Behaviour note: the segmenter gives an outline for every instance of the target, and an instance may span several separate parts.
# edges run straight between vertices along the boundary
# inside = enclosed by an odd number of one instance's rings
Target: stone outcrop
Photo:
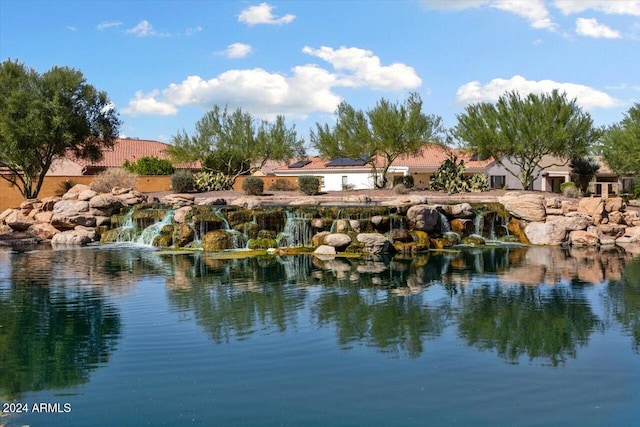
[[[523,195],[521,196],[509,196],[499,197],[498,200],[510,214],[519,219],[527,221],[541,222],[545,220],[546,216],[546,204],[544,196],[532,195]]]
[[[392,243],[383,235],[379,233],[361,233],[357,235],[357,239],[363,246],[364,251],[371,254],[379,254],[387,252]]]
[[[407,220],[411,229],[428,232],[433,231],[440,221],[440,214],[435,207],[423,204],[410,207],[407,212]]]

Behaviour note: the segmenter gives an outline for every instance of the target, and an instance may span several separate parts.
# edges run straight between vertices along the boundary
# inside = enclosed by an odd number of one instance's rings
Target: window
[[[506,181],[506,176],[504,175],[499,175],[501,176],[496,175],[492,175],[491,177],[490,175],[490,187],[493,189],[501,189],[505,187]]]

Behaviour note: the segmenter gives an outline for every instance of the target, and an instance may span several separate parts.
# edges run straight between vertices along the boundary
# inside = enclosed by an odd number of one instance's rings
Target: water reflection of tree
[[[66,269],[77,272],[71,265],[59,264],[55,265],[43,262],[45,258],[38,253],[17,255],[11,259],[11,274],[8,286],[0,287],[0,390],[10,398],[17,398],[22,392],[73,387],[88,381],[91,371],[107,361],[116,346],[120,333],[120,317],[116,308],[106,302],[100,291],[92,287],[83,286],[81,278],[72,273],[62,278],[57,272]],[[52,252],[47,252],[51,262],[57,258]]]
[[[635,258],[624,270],[621,280],[615,281],[611,281],[608,287],[611,307],[615,318],[632,337],[634,351],[640,354],[640,258]]]
[[[399,353],[405,352],[411,357],[418,357],[423,351],[423,341],[440,335],[445,326],[448,315],[448,304],[431,307],[423,303],[421,294],[402,297],[383,292],[384,296],[377,294],[381,291],[371,290],[364,292],[354,288],[349,290],[339,289],[323,293],[314,306],[314,316],[321,327],[331,323],[335,324],[338,342],[344,349],[358,342],[362,342],[386,352]]]
[[[589,304],[568,287],[559,286],[551,288],[524,286],[507,287],[486,285],[478,288],[462,291],[458,299],[459,308],[458,321],[459,333],[468,343],[482,350],[493,349],[502,357],[516,364],[520,357],[526,354],[530,360],[538,358],[546,359],[554,366],[570,357],[575,357],[579,346],[586,345],[592,332],[596,329],[602,328],[602,323],[593,313]]]
[[[216,342],[229,342],[231,338],[241,339],[255,332],[258,327],[283,331],[296,322],[298,310],[305,304],[306,288],[287,283],[285,271],[288,266],[279,262],[274,258],[251,258],[235,260],[222,260],[198,255],[196,256],[176,256],[173,260],[174,268],[180,269],[182,278],[178,286],[174,281],[168,289],[168,298],[172,308],[179,311],[193,311],[199,325],[203,327]]]

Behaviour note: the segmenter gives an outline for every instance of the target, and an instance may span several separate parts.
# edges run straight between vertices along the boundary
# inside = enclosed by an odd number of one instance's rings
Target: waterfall
[[[311,240],[313,236],[313,231],[310,223],[312,218],[312,214],[302,212],[294,213],[286,209],[286,221],[284,229],[278,238],[278,247],[294,247],[307,246],[311,245]]]
[[[489,240],[493,241],[497,241],[495,226],[496,221],[498,217],[497,215],[494,215],[491,220],[490,225]]]
[[[137,243],[143,245],[149,246],[153,245],[155,238],[159,236],[164,226],[168,225],[172,223],[175,210],[171,209],[165,215],[161,221],[154,224],[144,229],[140,235],[135,241]]]
[[[441,233],[443,234],[448,233],[452,231],[450,223],[448,219],[444,213],[439,211],[440,222],[441,226]]]
[[[484,227],[484,215],[482,211],[477,211],[474,220],[474,234],[476,234],[482,236],[482,232]]]

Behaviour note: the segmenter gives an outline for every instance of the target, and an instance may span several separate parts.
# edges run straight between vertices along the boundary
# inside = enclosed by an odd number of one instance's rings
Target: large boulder
[[[347,247],[353,241],[349,235],[340,233],[330,233],[324,237],[324,245],[331,246],[338,249],[343,249]]]
[[[116,213],[124,206],[121,200],[117,197],[113,195],[104,193],[104,194],[96,195],[89,200],[89,206],[93,215],[110,216]]]
[[[176,210],[174,214],[173,221],[176,223],[181,224],[186,222],[187,215],[194,209],[190,206],[185,206]]]
[[[331,234],[330,232],[326,231],[322,231],[313,235],[311,241],[312,241],[312,245],[317,248],[318,247],[322,246],[324,244],[324,240],[327,235]]]
[[[554,223],[558,227],[563,227],[565,230],[570,231],[584,230],[588,227],[594,224],[593,219],[589,216],[583,214],[577,213],[572,213],[565,216],[548,216],[546,222],[550,223]]]
[[[194,204],[195,196],[190,194],[175,193],[177,194],[169,194],[164,196],[160,199],[162,203],[173,206],[175,209],[185,206],[190,206]]]
[[[599,224],[602,220],[604,213],[604,203],[602,198],[587,198],[585,197],[580,200],[578,204],[578,212],[591,216],[596,224]]]
[[[89,201],[82,201],[67,199],[63,199],[55,204],[53,211],[54,214],[58,214],[63,213],[67,215],[75,213],[84,212],[89,212]]]
[[[27,231],[27,233],[35,237],[48,240],[53,238],[53,237],[61,232],[50,224],[46,223],[34,223]]]
[[[605,212],[609,213],[623,211],[626,206],[623,199],[620,197],[611,197],[604,200],[604,208]]]
[[[328,256],[335,255],[337,254],[335,247],[327,245],[321,245],[315,249],[313,253],[313,254],[318,255],[330,255]]]
[[[64,231],[53,236],[51,243],[53,246],[62,245],[83,246],[95,240],[96,236],[95,230],[79,226],[72,230]]]
[[[391,242],[383,235],[379,233],[359,233],[356,238],[363,246],[363,250],[371,254],[379,254],[387,252],[391,246]]]
[[[80,212],[81,213],[65,212],[60,213],[54,213],[51,218],[51,225],[61,230],[69,230],[73,229],[77,226],[90,227],[95,227],[97,223],[96,221],[96,217],[88,213]]]
[[[230,244],[230,237],[228,233],[222,230],[215,230],[205,234],[202,243],[202,247],[204,251],[220,251],[228,249]]]
[[[640,226],[636,226],[632,227],[626,227],[624,235],[616,239],[615,243],[617,244],[636,243],[640,242]]]
[[[460,204],[448,205],[442,205],[438,208],[443,212],[450,218],[473,218],[474,214],[472,208],[472,206],[468,203],[458,203]]]
[[[410,229],[415,230],[428,232],[433,231],[438,224],[440,219],[440,213],[434,207],[423,204],[412,206],[407,210],[407,218]]]
[[[10,214],[5,217],[4,220],[5,224],[9,226],[12,230],[20,232],[25,231],[35,223],[34,219],[24,215],[20,209],[13,209]]]
[[[76,184],[63,195],[62,198],[64,200],[74,200],[78,199],[80,193],[92,189],[88,186],[83,184]]]
[[[534,222],[527,224],[524,230],[526,236],[530,243],[536,245],[561,245],[566,242],[567,234],[567,228],[562,224],[555,222]]]
[[[96,191],[90,189],[82,191],[78,194],[78,198],[77,199],[81,201],[88,201],[98,194]]]
[[[368,204],[371,202],[371,198],[368,195],[362,194],[358,195],[348,195],[343,197],[343,202],[346,203],[364,204]]]
[[[546,202],[544,197],[542,196],[531,194],[525,194],[527,195],[515,196],[507,196],[499,197],[498,200],[512,216],[526,221],[539,222],[545,221],[546,215]]]
[[[195,232],[191,227],[186,224],[182,223],[183,224],[175,224],[173,228],[173,237],[172,235],[174,245],[179,247],[183,247],[190,243],[194,241],[195,236]]]
[[[584,230],[577,230],[575,231],[571,231],[569,235],[569,240],[572,246],[577,246],[581,247],[588,246],[588,247],[595,246],[599,246],[600,242],[598,235],[595,233]]]

